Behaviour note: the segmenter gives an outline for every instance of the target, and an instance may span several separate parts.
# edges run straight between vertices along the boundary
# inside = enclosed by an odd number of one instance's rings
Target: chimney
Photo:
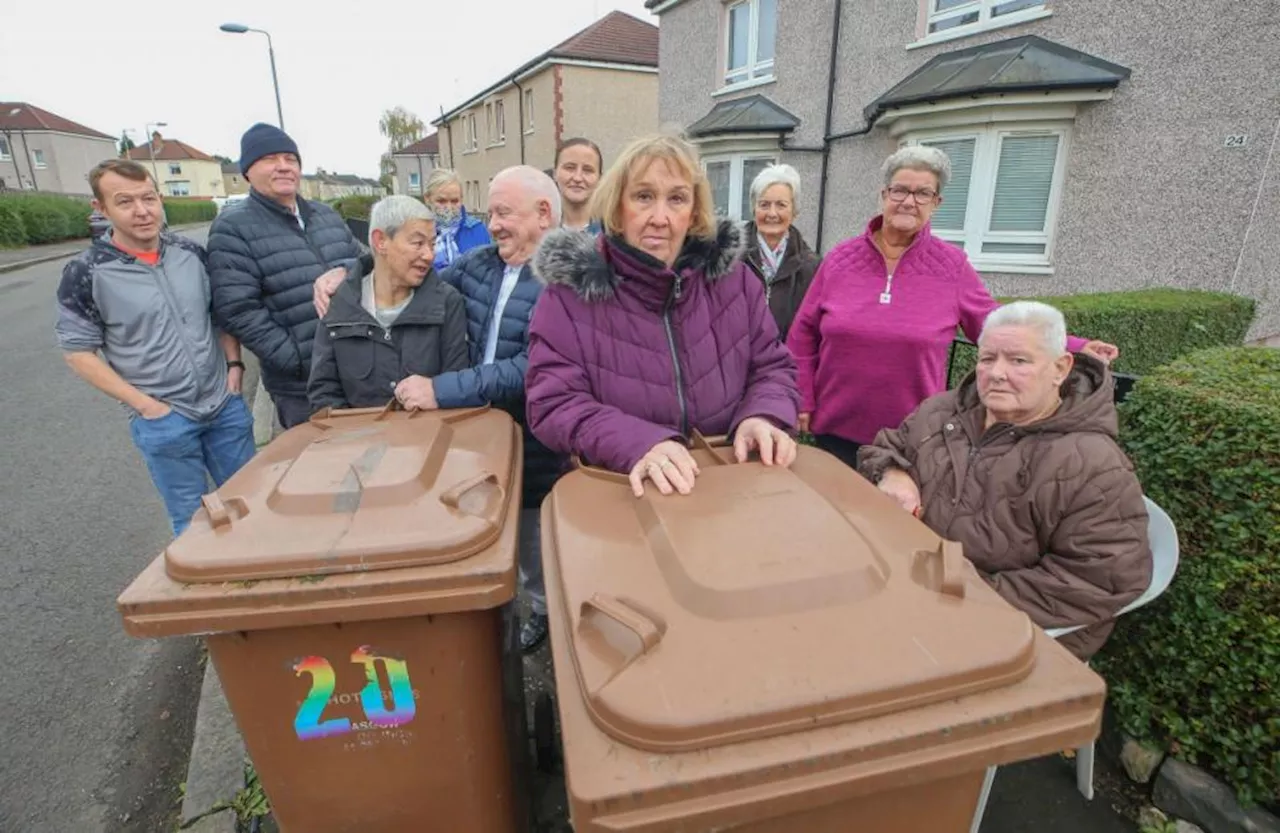
[[[163,141],[161,133],[157,130],[153,131],[151,139],[154,152],[159,152],[163,146]]]

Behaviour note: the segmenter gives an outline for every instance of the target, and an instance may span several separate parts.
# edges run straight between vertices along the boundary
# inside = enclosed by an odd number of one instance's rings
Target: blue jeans
[[[252,417],[242,397],[234,394],[215,415],[206,420],[195,421],[175,411],[153,421],[135,415],[130,422],[131,435],[165,504],[175,536],[186,529],[206,493],[209,477],[218,488],[246,463],[255,453]]]

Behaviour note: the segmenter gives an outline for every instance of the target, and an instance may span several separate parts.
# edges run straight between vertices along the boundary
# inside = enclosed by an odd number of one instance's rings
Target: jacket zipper
[[[965,457],[965,469],[962,475],[958,470],[955,474],[956,488],[955,495],[951,501],[952,509],[943,535],[949,534],[957,516],[956,510],[963,495],[964,484],[968,481],[974,464],[981,453],[982,449],[996,439],[1013,430],[1011,426],[1007,426],[988,436],[984,430],[984,435],[980,437],[977,442],[971,445]],[[964,429],[959,427],[960,419],[958,414],[952,417],[957,426],[957,431],[962,433]]]
[[[156,266],[143,265],[150,269],[163,298],[175,321],[178,337],[193,373],[197,377],[197,389],[203,397],[205,392],[203,386],[198,380],[200,375],[195,356],[194,347],[188,337],[186,326],[186,320],[168,284],[167,272],[163,264],[163,251],[161,251],[161,257]],[[220,348],[215,339],[215,345]]]
[[[886,276],[886,283],[880,297],[880,304],[887,304],[891,303],[892,295],[892,286],[894,273],[889,271],[887,260],[884,255],[872,240],[867,241],[881,258],[885,268]],[[919,233],[917,235],[899,257],[897,266],[901,266],[906,254],[914,248],[917,244],[919,237]]]
[[[677,276],[673,282],[672,289],[663,311],[663,320],[674,369],[676,389],[680,412],[680,427],[682,436],[688,437],[689,433],[687,405],[683,389],[682,371],[677,350],[672,322],[671,313],[675,305],[681,297],[682,291],[682,278]]]

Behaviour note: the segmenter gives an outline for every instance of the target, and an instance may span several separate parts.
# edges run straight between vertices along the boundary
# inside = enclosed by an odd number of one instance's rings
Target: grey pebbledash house
[[[1147,0],[711,0],[648,0],[647,7],[660,17],[660,119],[681,126],[700,144],[720,212],[736,218],[750,217],[747,189],[756,172],[772,161],[786,161],[802,173],[799,228],[822,251],[859,232],[876,210],[881,161],[904,142],[938,145],[951,156],[955,175],[933,220],[935,232],[963,247],[997,294],[1056,294],[1169,286],[1229,291],[1256,297],[1260,310],[1249,337],[1280,339],[1280,93],[1280,20],[1268,3],[1221,0],[1174,4]]]

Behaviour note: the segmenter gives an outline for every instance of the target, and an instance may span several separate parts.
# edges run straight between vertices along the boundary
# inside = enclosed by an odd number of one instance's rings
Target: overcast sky
[[[272,32],[286,129],[300,146],[304,167],[377,177],[379,156],[387,146],[376,125],[383,110],[401,104],[427,122],[467,98],[615,8],[656,24],[641,0],[312,0],[135,0],[117,4],[79,0],[0,0],[0,100],[28,102],[113,136],[130,127],[139,144],[146,122],[168,122],[161,132],[208,153],[238,158],[240,133],[255,121],[277,121],[265,37],[255,34],[230,35],[219,30],[220,23],[236,22]]]

